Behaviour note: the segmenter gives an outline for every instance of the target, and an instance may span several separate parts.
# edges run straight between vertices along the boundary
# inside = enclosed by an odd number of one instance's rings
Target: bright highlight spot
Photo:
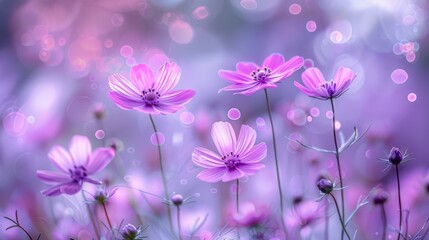
[[[315,21],[310,20],[310,22],[309,20],[306,24],[306,28],[308,32],[312,32],[316,31],[317,27],[317,25]]]
[[[241,112],[236,108],[231,108],[228,112],[227,114],[229,119],[234,120],[238,120],[241,116]]]
[[[409,93],[407,98],[409,102],[415,102],[417,99],[417,95],[414,93]]]
[[[302,9],[301,5],[297,4],[298,3],[294,3],[290,5],[289,8],[289,12],[293,15],[297,15],[301,13]]]
[[[395,69],[391,74],[391,78],[394,83],[398,84],[402,84],[406,82],[408,78],[408,75],[406,71],[402,69]]]

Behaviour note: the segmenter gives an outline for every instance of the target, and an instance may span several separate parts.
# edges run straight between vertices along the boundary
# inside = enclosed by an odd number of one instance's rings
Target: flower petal
[[[263,67],[267,67],[271,69],[271,70],[275,70],[276,69],[284,63],[284,58],[281,54],[275,53],[276,54],[272,54],[265,59],[262,65]]]
[[[312,67],[305,70],[302,74],[302,78],[303,82],[307,87],[311,89],[315,89],[319,87],[321,84],[325,83],[325,79],[323,75],[319,69],[317,68]]]
[[[134,86],[138,89],[139,93],[145,90],[149,89],[154,88],[154,74],[150,68],[145,64],[139,64],[134,66],[132,66],[130,74],[131,80]]]
[[[336,72],[336,73],[333,79],[334,83],[338,84],[337,85],[337,89],[344,89],[344,87],[343,87],[347,82],[348,81],[352,81],[355,77],[356,76],[354,72],[351,69],[343,67],[340,67]],[[349,84],[352,82],[348,82]]]
[[[69,169],[72,169],[74,164],[71,156],[70,155],[63,147],[59,146],[54,146],[50,151],[48,154],[49,159],[57,168],[66,173],[69,173]]]
[[[224,182],[226,182],[238,179],[246,175],[238,168],[235,168],[233,169],[228,169],[226,173],[223,175],[222,180]]]
[[[64,184],[60,184],[44,190],[40,192],[43,194],[43,195],[51,197],[60,195],[62,193],[60,189]]]
[[[69,195],[73,195],[80,191],[82,185],[76,182],[70,182],[70,183],[62,185],[60,188],[61,193],[64,193]]]
[[[267,83],[260,83],[256,84],[256,86],[251,88],[247,90],[236,93],[234,94],[240,94],[247,95],[247,96],[252,94],[260,90],[270,88],[277,88],[277,85],[273,83],[265,82]]]
[[[237,146],[235,152],[235,154],[240,155],[247,153],[253,146],[255,144],[256,138],[256,133],[254,129],[249,126],[245,125],[242,125],[237,142]]]
[[[86,136],[75,135],[72,139],[70,145],[69,150],[73,159],[75,166],[85,166],[85,165],[89,158],[91,153],[91,145],[89,140]]]
[[[250,74],[258,68],[260,67],[256,64],[252,62],[240,62],[236,64],[237,73],[240,73],[246,76],[250,76]]]
[[[230,123],[226,122],[217,122],[213,124],[211,134],[213,140],[219,153],[223,156],[226,156],[231,153],[235,152],[236,144],[236,137],[233,129]]]
[[[272,83],[274,83],[279,82],[279,81],[288,77],[301,68],[304,62],[304,58],[297,56],[296,56],[284,63],[276,69],[273,70],[272,74],[268,77],[268,81]]]
[[[181,73],[181,69],[180,68],[177,64],[173,62],[174,63],[167,63],[162,66],[158,71],[156,75],[155,89],[162,95],[169,90],[174,88],[177,84],[180,78]]]
[[[198,147],[199,148],[195,148],[192,154],[192,161],[198,166],[207,168],[220,167],[225,166],[223,161],[221,160],[221,156],[207,149]]]
[[[227,70],[220,70],[218,73],[220,77],[224,79],[233,83],[243,84],[247,84],[255,82],[251,76],[250,75],[247,75],[233,71]]]
[[[218,168],[214,168],[206,169],[200,172],[197,176],[198,179],[208,182],[217,182],[221,180],[225,173],[226,173],[227,169],[226,167],[216,167]]]
[[[233,84],[225,87],[219,90],[218,93],[222,92],[223,91],[238,91],[238,93],[242,93],[239,91],[247,91],[256,87],[257,85],[258,87],[258,82],[251,82],[253,83],[237,84]]]
[[[41,179],[44,182],[49,184],[58,183],[62,183],[67,182],[71,180],[70,176],[62,173],[51,172],[51,171],[38,170],[36,173],[37,177]]]
[[[294,85],[303,93],[309,96],[310,97],[316,97],[316,95],[314,91],[314,89],[310,89],[306,87],[305,87],[299,83],[295,81],[294,80]]]
[[[159,98],[160,103],[170,105],[182,105],[186,104],[191,101],[191,100],[195,95],[195,91],[191,90],[178,90],[176,91],[170,91],[166,93]]]
[[[250,164],[241,164],[237,167],[247,176],[255,174],[256,172],[265,167],[265,165],[260,163],[252,163]]]
[[[120,74],[114,74],[109,77],[109,85],[110,87],[113,91],[121,93],[128,96],[138,97],[140,94],[139,90],[134,86],[132,82],[131,82]]]
[[[140,106],[144,104],[145,103],[141,100],[134,97],[128,96],[117,92],[111,91],[109,94],[110,98],[116,103],[116,105],[123,109],[128,110],[130,110]]]
[[[158,115],[161,113],[156,107],[155,105],[150,105],[144,104],[142,105],[134,108],[134,110],[136,110],[147,114]]]
[[[97,148],[91,155],[86,163],[85,167],[88,174],[89,175],[94,174],[102,170],[103,169],[111,162],[115,155],[115,151],[111,148]]]
[[[241,162],[244,163],[254,163],[258,162],[262,160],[266,157],[267,153],[267,148],[265,143],[260,143],[251,148],[247,153],[240,157]]]

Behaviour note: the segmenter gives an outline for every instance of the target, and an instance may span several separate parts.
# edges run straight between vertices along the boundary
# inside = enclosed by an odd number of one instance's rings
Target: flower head
[[[279,54],[272,54],[266,58],[261,66],[259,66],[252,62],[239,62],[236,66],[236,71],[224,70],[219,70],[219,76],[232,83],[233,84],[219,90],[219,92],[224,91],[235,91],[239,94],[250,95],[261,89],[270,88],[277,88],[276,84],[285,78],[289,77],[293,73],[302,67],[304,61],[302,57],[295,56],[285,62],[284,57]]]
[[[136,65],[131,68],[130,76],[131,81],[119,74],[114,74],[109,77],[109,85],[112,90],[110,93],[110,98],[121,108],[127,110],[135,110],[150,114],[171,114],[181,109],[184,105],[190,101],[195,94],[194,90],[172,90],[177,84],[180,78],[181,68],[174,63],[166,63],[154,74],[153,72],[147,65],[143,64]]]
[[[403,159],[403,155],[400,149],[396,147],[392,147],[388,156],[388,158],[389,162],[393,165],[397,165],[401,163]]]
[[[325,194],[329,194],[333,191],[334,187],[334,185],[332,181],[328,179],[324,178],[322,178],[317,182],[317,186],[321,193]]]
[[[211,135],[219,154],[204,148],[196,148],[192,155],[192,159],[195,164],[206,169],[199,173],[197,176],[201,180],[209,182],[216,182],[221,180],[225,182],[237,179],[246,176],[255,174],[260,169],[265,167],[265,164],[258,163],[265,158],[267,149],[265,143],[260,143],[254,146],[256,139],[256,131],[247,125],[242,125],[239,135],[237,140],[234,130],[229,122],[215,122],[212,127]]]
[[[133,240],[142,239],[145,237],[140,236],[142,232],[142,229],[140,225],[137,229],[134,225],[130,224],[126,224],[122,229],[120,232],[120,234],[123,240]]]
[[[72,195],[78,192],[81,188],[84,182],[87,182],[95,184],[100,184],[102,183],[89,177],[105,168],[115,156],[114,150],[110,148],[98,148],[93,151],[91,149],[91,145],[87,137],[77,135],[72,138],[69,151],[60,146],[56,146],[49,152],[48,157],[51,161],[61,172],[59,173],[49,171],[39,170],[37,171],[37,175],[42,181],[55,186],[42,191],[42,194],[49,196],[56,196],[63,193]]]
[[[355,79],[356,75],[350,68],[340,67],[337,71],[332,81],[326,81],[322,73],[318,68],[313,67],[305,70],[302,75],[302,79],[305,86],[295,81],[294,84],[300,91],[309,96],[315,98],[324,100],[329,99],[336,98],[342,95],[348,88],[354,79]]]

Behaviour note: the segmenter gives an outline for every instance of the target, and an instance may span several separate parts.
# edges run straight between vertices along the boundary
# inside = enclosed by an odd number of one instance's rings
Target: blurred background
[[[306,58],[304,67],[269,92],[279,150],[281,173],[287,212],[282,213],[293,234],[304,239],[320,239],[324,233],[326,216],[330,216],[329,232],[334,239],[341,231],[332,206],[325,211],[313,210],[304,213],[293,206],[297,198],[312,204],[325,205],[315,202],[319,195],[315,182],[322,173],[338,180],[334,156],[303,149],[288,139],[298,139],[310,145],[333,149],[330,106],[328,101],[312,99],[300,93],[293,85],[293,81],[301,82],[300,75],[305,68],[314,66],[320,68],[327,79],[331,79],[339,66],[350,67],[358,76],[347,92],[335,101],[337,121],[336,128],[347,138],[352,134],[354,125],[362,132],[371,127],[362,139],[341,155],[348,213],[352,212],[360,196],[366,197],[373,187],[381,185],[391,194],[388,203],[388,223],[392,230],[397,225],[398,211],[395,173],[379,158],[385,158],[391,147],[396,146],[409,153],[409,161],[400,165],[403,188],[403,207],[409,211],[409,234],[415,235],[429,217],[429,190],[427,143],[429,132],[429,73],[428,0],[221,0],[217,1],[199,0],[74,0],[0,0],[0,214],[11,217],[17,209],[23,225],[35,236],[41,232],[43,239],[90,239],[95,236],[86,216],[86,209],[80,196],[43,197],[39,192],[46,187],[35,175],[36,170],[54,170],[46,155],[54,144],[67,147],[73,135],[86,135],[94,147],[117,145],[117,156],[107,169],[96,176],[112,186],[130,186],[161,196],[162,190],[155,139],[148,116],[142,113],[119,109],[109,98],[108,76],[118,72],[129,78],[130,66],[146,62],[154,71],[167,61],[176,61],[183,71],[177,89],[193,89],[198,93],[185,109],[171,115],[154,117],[162,139],[169,189],[186,197],[192,195],[195,202],[183,206],[183,235],[189,237],[196,222],[207,219],[195,235],[195,239],[210,239],[231,220],[234,209],[235,188],[232,183],[206,184],[195,177],[200,170],[190,161],[194,147],[214,148],[210,135],[211,125],[217,121],[230,121],[237,132],[242,123],[257,129],[257,142],[266,142],[268,146],[267,167],[252,177],[241,179],[240,200],[255,215],[255,210],[267,212],[265,229],[278,229],[278,199],[275,179],[270,127],[263,92],[258,92],[250,96],[234,95],[229,92],[217,92],[228,83],[217,75],[220,69],[234,70],[238,61],[250,61],[259,64],[271,53],[281,53],[288,59],[296,55]],[[121,187],[108,205],[114,226],[129,223],[146,226],[145,235],[152,239],[163,238],[166,226],[164,205],[158,198]],[[380,237],[381,225],[377,206],[368,203],[353,219],[349,229],[357,230],[358,239],[375,239]],[[4,219],[0,221],[2,239],[21,239],[24,235],[16,229],[4,231],[11,223]],[[277,231],[266,231],[266,239],[283,239],[283,235]],[[311,219],[310,224],[303,224],[301,214]],[[90,185],[83,187],[92,194],[96,189]],[[368,218],[375,222],[368,227]]]

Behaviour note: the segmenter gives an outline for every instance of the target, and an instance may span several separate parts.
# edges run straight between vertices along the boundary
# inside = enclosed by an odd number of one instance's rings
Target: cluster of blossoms
[[[265,164],[261,163],[267,156],[267,145],[263,142],[257,143],[257,132],[248,125],[242,125],[237,137],[231,123],[218,121],[212,124],[211,137],[216,148],[216,152],[203,147],[197,147],[193,150],[191,158],[194,164],[204,169],[195,177],[210,183],[236,181],[237,190],[235,224],[249,229],[250,235],[255,239],[264,239],[263,228],[269,217],[267,208],[261,211],[254,208],[250,211],[240,213],[238,193],[239,179],[244,177],[253,175],[264,168]],[[119,74],[109,76],[110,98],[119,107],[126,110],[134,110],[148,114],[155,132],[156,128],[152,115],[161,115],[172,114],[183,108],[195,95],[194,90],[173,90],[178,83],[181,73],[180,67],[175,62],[166,62],[156,73],[145,64],[132,66],[129,79]],[[115,156],[116,147],[91,149],[90,141],[84,136],[73,136],[68,151],[60,146],[54,146],[48,155],[49,160],[59,169],[60,173],[41,170],[37,171],[37,176],[52,187],[42,191],[42,195],[53,196],[64,194],[74,195],[83,189],[83,183],[101,184],[101,182],[91,177],[106,167]],[[238,94],[251,95],[261,90],[265,92],[268,114],[273,125],[268,97],[267,89],[276,88],[281,81],[289,77],[303,66],[304,58],[296,56],[286,61],[281,54],[272,54],[266,58],[260,66],[251,62],[238,62],[235,71],[219,70],[219,76],[232,83],[218,91],[232,91]],[[332,80],[326,81],[319,68],[311,67],[304,70],[301,77],[304,85],[295,81],[294,84],[301,92],[310,97],[323,100],[330,100],[335,124],[335,116],[333,100],[347,91],[357,74],[347,67],[339,67]],[[286,234],[288,228],[304,229],[320,219],[324,209],[314,203],[300,199],[295,202],[293,211],[284,219],[283,199],[274,129],[271,125],[278,187],[280,199],[280,219]],[[327,177],[320,178],[316,184],[323,197],[329,195],[334,200],[342,228],[342,235],[346,234],[350,240],[344,209],[343,181],[340,164],[340,153],[358,140],[357,133],[344,146],[338,147],[335,129],[333,130],[335,147],[334,151],[323,151],[334,153],[336,157],[340,184],[339,188]],[[158,145],[160,168],[164,186],[164,201],[167,205],[171,234],[181,239],[180,209],[190,198],[185,199],[179,194],[170,195],[167,189],[160,144]],[[95,202],[103,206],[111,233],[123,240],[142,239],[142,228],[127,223],[121,230],[115,230],[110,221],[105,205],[118,188],[101,187],[93,197]],[[392,148],[386,161],[397,168],[406,156],[397,148]],[[384,206],[389,195],[379,188],[373,191],[373,204]],[[174,234],[170,206],[177,207],[178,236]],[[334,190],[341,191],[341,210],[334,194]],[[104,113],[101,107],[95,114],[96,119],[101,119]],[[297,217],[301,221],[294,221]]]

